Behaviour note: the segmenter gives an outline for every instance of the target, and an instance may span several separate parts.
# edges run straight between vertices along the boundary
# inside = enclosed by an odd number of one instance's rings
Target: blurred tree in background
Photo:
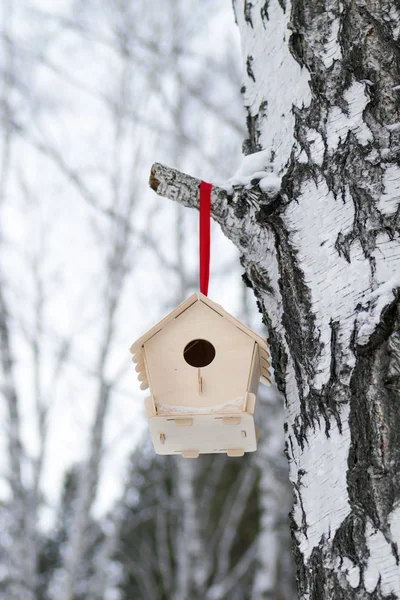
[[[230,4],[225,2],[181,0],[154,1],[48,0],[4,0],[1,5],[0,98],[0,391],[2,399],[0,590],[6,600],[100,600],[293,599],[294,593],[287,516],[291,502],[283,450],[281,402],[275,390],[263,396],[258,409],[262,432],[259,451],[240,460],[205,455],[195,463],[155,456],[145,430],[142,403],[129,359],[128,347],[140,333],[197,288],[197,218],[190,212],[154,197],[147,189],[148,170],[154,158],[212,181],[225,181],[235,170],[245,135],[238,40]],[[240,265],[233,247],[213,230],[211,295],[256,329],[256,305],[240,282]]]

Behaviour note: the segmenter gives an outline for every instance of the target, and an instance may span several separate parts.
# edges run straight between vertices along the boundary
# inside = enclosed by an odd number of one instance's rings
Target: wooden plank
[[[219,305],[212,301],[206,296],[200,293],[198,299],[219,314],[224,317],[244,333],[249,336],[253,339],[268,353],[267,347],[268,348],[267,342],[260,336],[226,311]]]
[[[240,448],[233,448],[231,449],[227,449],[227,455],[230,457],[242,457],[244,454],[244,449]]]
[[[149,419],[149,417],[153,417],[157,415],[157,412],[153,396],[150,396],[145,398],[144,403],[146,415]]]
[[[246,393],[245,406],[245,410],[248,414],[253,415],[254,415],[256,403],[256,398],[255,394],[251,393]]]
[[[261,360],[269,362],[270,353],[264,348],[260,347],[260,360]]]
[[[271,381],[270,379],[263,376],[260,377],[260,382],[265,386],[269,387],[271,385]]]
[[[268,368],[265,368],[261,370],[261,374],[260,375],[270,380],[271,378],[271,374]]]
[[[241,417],[222,417],[221,420],[224,425],[239,425],[241,422]]]
[[[260,348],[258,344],[254,343],[253,355],[252,358],[251,367],[249,371],[249,377],[247,385],[247,392],[255,395],[256,397],[260,381],[260,361],[259,356]]]
[[[256,450],[257,445],[255,437],[254,417],[246,413],[242,413],[240,425],[234,426],[224,426],[220,420],[215,418],[214,414],[193,416],[193,424],[189,427],[177,427],[174,419],[159,415],[148,418],[149,427],[155,450],[159,455],[172,455],[189,450],[197,450],[199,454],[212,453],[226,453],[228,449],[241,449],[245,452],[252,452]],[[165,435],[164,444],[160,438],[160,433]],[[238,417],[234,414],[227,414],[226,417]],[[242,436],[244,431],[247,436]],[[183,414],[182,418],[186,418]],[[149,399],[150,409],[151,404]]]
[[[265,368],[269,368],[270,366],[270,361],[269,361],[265,358],[262,356],[261,355],[260,363],[261,369]]]
[[[146,380],[140,385],[140,389],[143,390],[150,388],[151,390],[150,381],[150,372],[148,367],[145,348],[143,346],[142,354],[144,365],[146,377]],[[154,393],[152,394],[154,402],[154,404],[155,402],[154,397]],[[157,410],[156,405],[156,403],[155,405],[155,409]]]
[[[183,302],[176,308],[160,321],[134,342],[130,348],[131,353],[137,353],[142,345],[157,333],[163,329],[168,323],[174,319],[181,313],[194,303],[198,301],[197,293],[193,295]]]
[[[185,458],[198,458],[199,454],[199,451],[197,450],[186,450],[182,451],[182,456]]]
[[[180,427],[191,427],[193,424],[193,418],[177,418],[173,420],[175,420],[175,424]]]

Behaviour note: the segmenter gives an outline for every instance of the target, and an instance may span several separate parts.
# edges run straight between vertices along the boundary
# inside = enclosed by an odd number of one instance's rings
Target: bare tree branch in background
[[[130,253],[132,245],[130,226],[137,201],[135,176],[137,172],[136,165],[139,143],[134,149],[131,158],[131,186],[126,194],[121,189],[120,182],[122,170],[121,159],[124,154],[124,143],[127,133],[124,127],[124,122],[121,108],[129,101],[126,95],[126,84],[132,75],[131,66],[126,64],[120,80],[120,100],[113,115],[114,131],[113,166],[110,183],[113,195],[112,204],[124,218],[110,223],[110,243],[106,280],[104,286],[104,301],[105,317],[104,328],[100,344],[97,369],[98,379],[98,394],[95,414],[89,441],[88,459],[81,472],[76,502],[76,510],[65,552],[65,576],[60,593],[60,600],[73,600],[76,586],[79,580],[79,570],[85,554],[86,537],[92,508],[95,500],[101,472],[101,463],[104,441],[104,430],[111,393],[108,371],[108,360],[116,329],[117,313],[127,275],[135,265]]]
[[[12,537],[11,548],[8,558],[8,565],[10,572],[9,584],[13,600],[23,599],[34,600],[36,580],[36,562],[34,521],[35,511],[23,480],[23,467],[26,459],[21,435],[20,401],[16,383],[14,354],[11,340],[12,318],[6,297],[5,278],[2,265],[0,263],[0,359],[2,378],[0,390],[7,407],[6,435],[8,450],[8,477],[12,498],[11,526],[10,531]],[[3,6],[2,35],[2,42],[4,53],[4,60],[2,77],[3,81],[1,96],[1,120],[3,137],[0,179],[0,245],[2,245],[4,228],[3,217],[11,166],[11,150],[13,141],[11,100],[12,96],[13,64],[13,49],[11,40],[13,23],[13,8],[11,2],[6,1]]]

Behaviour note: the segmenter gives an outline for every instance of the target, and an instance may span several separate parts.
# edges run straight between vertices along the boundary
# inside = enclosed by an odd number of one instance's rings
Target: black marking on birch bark
[[[248,275],[246,271],[242,274],[242,280],[243,282],[246,286],[247,287],[253,290],[254,290],[254,287],[251,280]]]
[[[263,100],[260,104],[258,113],[258,117],[263,119],[267,117],[268,111],[268,102],[267,100]],[[275,157],[275,153],[272,149],[271,152],[271,162],[273,162]]]
[[[247,276],[247,280],[251,282],[251,287],[258,290],[258,292],[262,292],[264,294],[274,295],[274,290],[270,281],[269,275],[267,271],[261,267],[255,264],[247,263],[246,268],[248,272]]]
[[[394,392],[400,396],[400,331],[395,331],[388,339],[388,352],[389,356],[388,363],[385,380],[385,386],[393,388]]]
[[[286,12],[286,0],[278,0],[278,2],[284,13]]]
[[[315,548],[311,554],[311,556],[308,562],[310,575],[309,580],[309,591],[311,600],[319,600],[326,597],[325,592],[327,584],[327,576],[325,568],[324,569],[323,553],[321,548]],[[338,600],[338,596],[335,594],[335,600]]]
[[[384,384],[390,364],[390,348],[392,336],[400,329],[400,297],[399,295],[383,313],[381,321],[367,348],[358,346],[356,365],[351,380],[350,418],[351,444],[348,463],[349,468],[347,478],[350,504],[355,512],[362,514],[370,519],[376,528],[382,531],[388,543],[392,543],[391,533],[388,523],[388,516],[392,510],[394,504],[400,500],[400,476],[397,465],[400,464],[400,418],[399,389],[394,389]],[[397,551],[395,555],[398,561]]]
[[[362,345],[358,345],[355,347],[357,355],[364,356],[368,356],[378,348],[383,342],[387,340],[392,333],[400,328],[400,320],[398,314],[398,304],[400,301],[400,293],[398,290],[394,299],[382,312],[381,318],[374,331],[370,337],[368,343]]]
[[[308,526],[307,521],[307,515],[304,507],[300,490],[303,485],[301,479],[306,474],[303,469],[299,469],[298,474],[297,482],[294,486],[294,488],[297,493],[298,498],[300,506],[302,517],[301,519],[302,523],[302,529],[304,534],[306,538],[308,538],[307,533]]]
[[[253,4],[249,0],[245,0],[244,3],[244,18],[247,24],[248,23],[253,29],[252,12],[253,8]]]
[[[273,327],[265,306],[263,306],[263,322],[268,329],[268,342],[271,349],[271,357],[275,381],[278,388],[285,398],[286,403],[286,373],[288,361],[288,357],[280,337],[276,333]]]
[[[270,220],[270,224],[275,234],[278,261],[282,269],[282,275],[279,282],[283,306],[283,315],[282,322],[286,331],[290,331],[287,341],[292,358],[297,382],[301,408],[301,419],[294,425],[293,430],[299,444],[302,448],[307,438],[306,431],[321,414],[325,417],[325,423],[329,422],[329,415],[332,411],[336,418],[338,414],[336,404],[332,401],[327,403],[320,393],[312,389],[310,382],[315,371],[315,364],[322,349],[315,327],[315,322],[308,288],[304,281],[304,274],[298,267],[296,254],[291,247],[289,236],[279,216],[275,213]],[[310,385],[310,392],[306,399],[303,394],[303,390]],[[296,328],[292,327],[293,322],[297,324]]]
[[[306,536],[307,526],[306,514],[302,502],[300,489],[301,487],[301,478],[304,472],[300,470],[298,476],[298,481],[293,483],[294,494],[293,495],[293,507],[289,514],[289,518],[291,530],[292,542],[292,548],[294,560],[296,567],[296,573],[298,586],[300,590],[300,582],[303,581],[307,582],[306,575],[306,571],[302,554],[299,547],[299,543],[296,537],[296,533],[301,529]],[[294,516],[295,508],[299,503],[302,514],[302,524],[300,528]],[[288,435],[289,442],[291,443],[291,437]],[[293,448],[291,451],[291,455],[293,455]]]
[[[349,368],[343,359],[344,351],[339,342],[340,323],[331,320],[330,324],[331,334],[330,351],[331,359],[329,380],[323,387],[321,391],[310,389],[310,403],[314,403],[315,410],[318,410],[325,420],[325,433],[328,439],[330,437],[331,417],[335,419],[340,435],[342,432],[342,424],[340,416],[340,412],[341,404],[347,404],[349,392],[347,386],[342,383],[343,378],[347,378],[349,374]]]
[[[331,548],[325,544],[324,538],[321,539],[319,546],[313,549],[306,569],[301,561],[302,557],[300,553],[298,564],[298,588],[301,598],[308,593],[311,600],[367,600],[397,600],[394,594],[384,595],[381,588],[380,579],[376,588],[373,592],[367,592],[364,586],[364,574],[369,552],[365,538],[365,519],[351,513],[344,521],[336,533]],[[359,570],[359,581],[358,586],[352,587],[345,573],[341,571],[344,558],[348,558]]]
[[[261,150],[261,146],[259,141],[260,137],[260,131],[257,126],[258,122],[258,118],[253,116],[252,115],[249,108],[247,108],[247,115],[246,120],[249,137],[243,142],[242,149],[243,154],[246,155],[252,154]]]
[[[236,5],[236,0],[231,0],[232,4],[233,13],[234,15],[234,19],[237,26],[238,24],[237,14]]]
[[[266,21],[270,20],[269,19],[268,9],[269,7],[269,0],[265,0],[264,4],[263,5],[260,10],[260,13],[262,21],[264,28],[266,27]]]
[[[250,55],[248,55],[246,62],[246,70],[247,74],[254,82],[256,81],[252,67],[253,61],[253,57]]]
[[[288,169],[282,179],[281,186],[281,191],[282,197],[286,200],[285,205],[293,200],[298,198],[303,184],[307,180],[314,177],[316,173],[314,165],[310,164],[296,163],[293,157],[288,167]]]
[[[268,341],[271,351],[271,360],[274,371],[275,382],[279,390],[283,394],[286,403],[286,383],[285,378],[288,361],[288,357],[281,339],[276,333],[273,327],[264,303],[262,292],[269,294],[273,292],[269,284],[269,278],[266,285],[264,281],[261,288],[259,285],[260,270],[254,263],[246,261],[246,257],[242,256],[241,261],[242,266],[247,270],[242,277],[247,286],[252,288],[256,298],[258,307],[262,316],[262,320],[268,331]]]
[[[294,31],[291,35],[289,39],[289,49],[292,55],[295,59],[300,65],[302,68],[304,65],[304,47],[303,43],[304,43],[303,35],[298,31]]]
[[[365,536],[365,531],[366,521],[365,517],[352,511],[345,519],[336,532],[332,545],[332,552],[334,556],[346,557],[350,560],[362,570],[364,565],[365,558],[368,554],[367,546]]]
[[[285,205],[283,197],[279,193],[274,200],[270,198],[272,197],[267,197],[267,201],[264,206],[264,204],[260,202],[261,205],[259,210],[256,215],[256,219],[257,223],[265,225],[269,223],[272,215],[280,213]]]
[[[334,563],[340,565],[343,561],[342,555],[334,556],[320,543],[319,547],[314,549],[310,558],[308,572],[309,576],[307,580],[303,582],[302,593],[309,593],[310,600],[320,600],[324,599],[335,600],[373,600],[396,600],[396,596],[392,594],[384,596],[381,590],[380,582],[375,590],[371,593],[366,591],[362,583],[355,589],[351,587],[345,575],[338,570],[333,568]]]
[[[295,520],[293,510],[289,515],[289,519],[291,532],[292,544],[292,550],[296,571],[296,576],[297,586],[299,594],[299,598],[308,591],[308,570],[306,567],[304,560],[303,555],[300,550],[298,541],[295,536],[298,529],[297,524]]]
[[[337,251],[339,256],[343,256],[348,263],[350,263],[350,247],[355,238],[354,233],[345,235],[341,232],[339,232],[335,244],[335,248]]]
[[[400,57],[399,46],[394,41],[385,26],[382,17],[380,23],[372,13],[372,2],[369,8],[359,1],[346,4],[345,13],[342,19],[341,42],[343,46],[344,68],[353,73],[357,79],[370,79],[375,85],[370,89],[371,99],[369,111],[375,123],[382,125],[390,122],[396,110],[398,100],[391,88],[399,81]],[[381,132],[379,126],[374,132],[374,137],[383,136],[388,139],[387,132]],[[377,2],[376,9],[381,10]]]

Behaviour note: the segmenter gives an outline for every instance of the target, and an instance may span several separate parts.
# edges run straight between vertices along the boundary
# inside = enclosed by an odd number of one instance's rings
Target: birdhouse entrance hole
[[[211,343],[206,340],[202,339],[195,339],[188,343],[185,348],[183,353],[185,361],[190,365],[194,367],[199,368],[204,367],[208,365],[214,360],[216,352],[214,347]]]

